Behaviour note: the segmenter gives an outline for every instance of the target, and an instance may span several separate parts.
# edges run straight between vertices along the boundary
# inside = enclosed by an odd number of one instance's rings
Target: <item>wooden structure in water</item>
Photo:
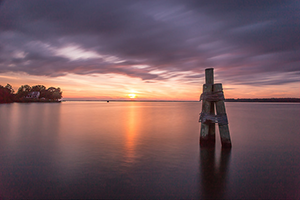
[[[201,94],[200,101],[202,100],[202,111],[200,114],[199,122],[201,122],[200,141],[200,146],[203,147],[215,146],[215,123],[218,123],[221,140],[222,148],[231,148],[232,144],[231,143],[230,135],[228,125],[228,121],[225,108],[224,100],[225,100],[223,92],[222,84],[218,83],[219,84],[214,84],[214,79],[213,68],[205,69],[205,83],[203,86],[203,93]]]

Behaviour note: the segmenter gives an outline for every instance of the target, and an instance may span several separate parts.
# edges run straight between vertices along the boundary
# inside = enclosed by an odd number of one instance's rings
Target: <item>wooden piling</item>
[[[214,146],[215,144],[215,134],[214,130],[210,129],[212,124],[201,123],[200,140],[200,146]],[[211,102],[204,100],[202,102],[202,113],[210,114],[211,110],[212,112],[211,106]],[[206,93],[211,93],[213,84],[204,84],[203,87],[203,92]],[[215,128],[215,124],[212,125],[214,125],[213,128]]]
[[[228,125],[228,121],[225,108],[223,91],[222,84],[214,84],[214,79],[213,68],[205,69],[205,83],[203,86],[203,96],[199,99],[202,100],[202,111],[200,117],[201,124],[200,137],[200,147],[215,146],[215,123],[218,123],[219,127],[220,134],[222,146],[222,148],[231,148],[231,142]],[[217,115],[215,115],[215,105],[216,109]]]
[[[212,68],[209,68],[205,69],[205,84],[206,84],[210,85],[209,84],[213,85],[214,83],[214,74],[213,70],[215,69]],[[212,92],[211,90],[210,92]]]
[[[218,123],[219,127],[220,136],[221,138],[222,148],[231,148],[231,142],[229,130],[228,126],[228,122],[227,124]],[[226,121],[228,121],[226,113],[225,105],[224,101],[217,101],[216,104],[216,111],[218,116],[224,116],[224,119],[226,116]],[[222,85],[222,84],[218,83],[220,84],[214,84],[213,87],[213,92],[223,92]]]
[[[215,144],[215,124],[213,123],[208,124],[202,123],[201,124],[200,141],[200,145],[203,146],[214,146]],[[213,90],[214,79],[213,68],[207,68],[209,69],[205,69],[205,81],[207,83],[203,85],[203,93],[211,94]],[[215,113],[214,104],[213,102],[208,102],[210,101],[203,100],[202,105],[202,112],[205,113],[209,114],[213,114]]]
[[[207,85],[213,85],[214,83],[214,69],[212,68],[209,68],[205,69],[205,79],[207,80],[205,80]],[[209,140],[211,140],[211,143],[215,143],[215,125],[216,124],[213,123],[209,124]],[[209,113],[213,115],[214,115],[215,111],[215,109],[214,102],[210,102],[210,111]],[[214,91],[213,90],[213,87],[212,90],[210,92]]]

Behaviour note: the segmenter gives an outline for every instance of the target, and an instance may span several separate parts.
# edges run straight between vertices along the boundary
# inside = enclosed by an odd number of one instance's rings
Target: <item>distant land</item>
[[[61,102],[58,100],[62,98],[62,92],[60,88],[50,87],[47,89],[45,86],[41,85],[30,86],[28,85],[22,85],[18,90],[16,94],[13,88],[9,83],[5,87],[1,85],[0,86],[0,103],[11,103],[15,102],[22,103],[54,103]]]
[[[225,102],[300,102],[300,98],[255,98],[251,99],[247,98],[240,98],[236,99],[226,99]]]
[[[297,102],[295,103],[299,102],[300,104],[300,98],[252,98],[254,99],[246,98],[236,98],[238,99],[228,98],[230,99],[225,99],[225,102]],[[97,101],[116,102],[199,102],[197,101],[189,101],[171,100],[139,100],[135,99],[125,100],[83,100],[69,99],[65,99],[61,101]]]

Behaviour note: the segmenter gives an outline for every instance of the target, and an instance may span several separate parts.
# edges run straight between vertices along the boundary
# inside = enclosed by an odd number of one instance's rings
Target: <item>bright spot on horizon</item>
[[[129,98],[136,98],[136,94],[128,94]]]

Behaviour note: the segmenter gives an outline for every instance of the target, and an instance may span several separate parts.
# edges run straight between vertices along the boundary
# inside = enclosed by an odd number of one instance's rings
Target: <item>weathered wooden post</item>
[[[215,124],[213,123],[201,123],[200,141],[200,145],[203,146],[214,146],[215,144]],[[205,78],[206,84],[203,85],[203,93],[207,94],[211,94],[213,89],[214,80],[213,69],[211,68],[205,70]],[[207,99],[203,99],[202,104],[202,113],[209,114],[214,114],[214,103],[206,100]]]
[[[228,121],[225,108],[224,100],[225,100],[222,87],[222,84],[214,84],[213,73],[213,68],[209,68],[205,70],[205,76],[206,84],[203,85],[203,93],[201,94],[200,101],[202,100],[202,113],[201,111],[199,122],[201,122],[200,141],[200,147],[209,146],[215,146],[215,123],[218,123],[219,127],[220,134],[222,146],[222,148],[231,148],[231,142],[229,130],[228,125]],[[215,115],[215,111],[214,106],[216,106],[217,115]]]

